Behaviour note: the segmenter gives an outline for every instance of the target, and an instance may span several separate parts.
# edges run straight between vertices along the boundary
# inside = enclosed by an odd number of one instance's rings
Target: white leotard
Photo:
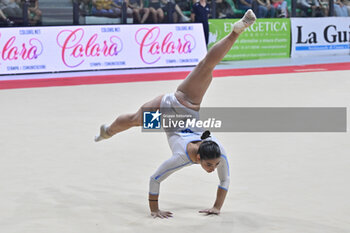
[[[192,142],[201,141],[202,132],[194,132],[190,129],[183,131],[171,132],[167,132],[168,142],[170,147],[172,151],[172,155],[169,159],[162,163],[160,167],[156,171],[150,178],[149,193],[152,195],[159,195],[160,183],[170,175],[176,171],[188,166],[195,164],[191,160],[187,152],[187,147],[188,143]],[[226,153],[222,146],[215,137],[211,136],[211,140],[215,142],[219,145],[221,153],[220,163],[217,168],[217,171],[220,182],[219,187],[223,189],[228,190],[229,185],[230,181],[230,176],[229,165]],[[176,97],[172,94],[168,94],[163,97],[161,104],[161,112],[163,108],[176,107],[180,107],[193,113],[193,110],[187,108],[177,101]]]

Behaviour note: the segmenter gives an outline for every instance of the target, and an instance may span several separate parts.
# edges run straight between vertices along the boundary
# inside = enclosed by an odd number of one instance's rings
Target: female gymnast
[[[228,52],[238,37],[244,30],[255,22],[256,17],[252,10],[248,10],[242,18],[238,22],[234,23],[232,32],[218,42],[210,49],[205,57],[194,69],[178,87],[175,93],[162,95],[144,104],[136,113],[120,115],[110,126],[104,125],[100,126],[100,133],[95,138],[96,142],[107,139],[116,134],[133,127],[142,125],[142,113],[145,108],[152,111],[175,109],[181,109],[183,113],[187,113],[198,117],[198,113],[202,99],[212,80],[212,72],[216,66]],[[176,171],[184,167],[194,164],[200,164],[205,171],[212,172],[217,168],[220,184],[217,190],[216,200],[213,207],[199,211],[200,213],[213,214],[219,214],[227,193],[230,180],[229,175],[229,166],[225,151],[216,138],[210,136],[210,132],[206,131],[203,133],[189,129],[185,130],[180,130],[166,132],[169,144],[173,154],[172,157],[165,161],[150,178],[149,199],[149,205],[152,217],[166,218],[172,217],[172,213],[168,211],[163,211],[159,209],[158,200],[159,194],[160,182]]]

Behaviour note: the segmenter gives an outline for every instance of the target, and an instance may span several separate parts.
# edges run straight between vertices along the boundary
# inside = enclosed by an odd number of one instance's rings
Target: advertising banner
[[[256,59],[275,58],[290,57],[290,19],[257,19],[256,23],[247,29],[238,39],[227,55],[225,56],[224,60],[241,60]],[[214,19],[209,21],[209,47],[213,46],[214,43],[226,36],[232,29],[232,25],[239,20],[225,19]]]
[[[163,24],[161,25],[125,25],[46,27],[14,28],[2,28],[0,34],[0,74],[38,73],[48,72],[94,70],[136,68],[186,66],[195,66],[207,53],[203,31],[202,24]]]
[[[350,19],[347,17],[328,17],[324,18],[309,18],[305,19],[301,18],[291,18],[292,36],[292,49],[291,56],[294,57],[315,56],[330,55],[350,55]]]

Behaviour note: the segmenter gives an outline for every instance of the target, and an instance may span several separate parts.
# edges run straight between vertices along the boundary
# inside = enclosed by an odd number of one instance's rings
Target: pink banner
[[[24,28],[3,28],[0,33],[0,74],[38,73],[47,72],[74,71],[114,69],[160,67],[194,66],[204,57],[207,52],[201,24],[169,24],[167,25],[124,25],[90,26],[48,27]],[[1,76],[0,81],[5,79]]]

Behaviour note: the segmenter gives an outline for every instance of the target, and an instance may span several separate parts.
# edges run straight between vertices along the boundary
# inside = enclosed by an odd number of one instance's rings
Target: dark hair
[[[218,158],[221,156],[221,152],[219,147],[217,143],[213,141],[207,140],[200,144],[198,151],[198,155],[199,154],[201,159],[205,160]],[[201,139],[204,140],[210,137],[210,131],[207,130],[202,134]]]

